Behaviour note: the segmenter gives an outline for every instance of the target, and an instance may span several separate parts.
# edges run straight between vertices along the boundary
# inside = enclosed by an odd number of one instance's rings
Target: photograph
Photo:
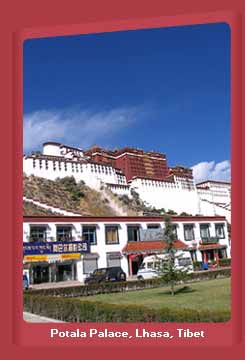
[[[23,43],[23,289],[23,319],[30,323],[81,323],[85,322],[98,323],[216,323],[229,321],[231,317],[231,86],[231,29],[227,23],[218,22],[207,24],[178,26],[26,39]]]

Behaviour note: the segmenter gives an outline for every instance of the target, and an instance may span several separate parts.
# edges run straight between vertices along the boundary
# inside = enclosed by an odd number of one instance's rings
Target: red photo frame
[[[26,358],[35,356],[36,358],[55,355],[64,358],[83,351],[80,355],[106,356],[110,357],[126,355],[145,357],[157,355],[183,356],[183,349],[185,356],[203,358],[207,356],[227,356],[240,357],[245,345],[242,339],[242,292],[244,288],[241,279],[245,269],[241,259],[245,252],[242,248],[242,151],[242,99],[241,95],[242,81],[242,41],[242,7],[230,2],[229,12],[222,10],[218,1],[207,1],[198,7],[197,2],[187,1],[183,4],[166,4],[159,2],[143,4],[138,1],[134,3],[128,1],[120,2],[121,8],[112,2],[108,5],[98,1],[63,4],[55,0],[51,1],[21,3],[10,1],[3,11],[2,32],[3,37],[1,66],[2,74],[2,99],[6,99],[2,105],[1,139],[3,158],[3,164],[7,175],[0,178],[3,191],[1,212],[4,228],[4,245],[8,250],[8,256],[4,255],[3,262],[2,306],[4,323],[3,327],[6,339],[2,339],[6,351],[17,357],[21,354]],[[106,338],[106,340],[90,339],[83,340],[71,338],[61,339],[50,339],[50,330],[53,324],[36,324],[24,323],[22,315],[22,294],[21,275],[22,245],[22,218],[22,107],[23,100],[22,87],[23,74],[22,63],[23,40],[32,38],[105,32],[124,30],[211,23],[224,21],[231,27],[231,102],[232,177],[232,318],[228,323],[212,324],[186,324],[182,327],[195,331],[204,330],[207,335],[204,339],[175,339],[168,341],[153,339],[137,339],[131,340]],[[55,324],[56,328],[67,330],[96,328],[101,330],[105,328],[120,331],[134,329],[136,324],[75,324]],[[136,327],[151,330],[162,328],[175,329],[182,326],[174,324],[140,324]],[[218,353],[214,348],[219,348]]]

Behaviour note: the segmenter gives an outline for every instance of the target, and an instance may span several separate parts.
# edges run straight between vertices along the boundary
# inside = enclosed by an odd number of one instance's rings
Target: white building
[[[165,155],[156,153],[158,157],[152,153],[146,153],[142,151],[137,155],[137,149],[126,149],[124,153],[116,156],[112,156],[113,152],[101,153],[90,151],[84,151],[80,149],[54,142],[48,142],[43,144],[43,152],[24,156],[23,161],[23,171],[27,176],[32,175],[52,180],[69,176],[73,176],[77,182],[83,181],[90,187],[99,191],[102,186],[109,188],[112,192],[121,195],[131,196],[131,190],[134,189],[139,194],[140,198],[149,205],[158,209],[173,210],[179,214],[183,212],[193,215],[200,214],[214,216],[218,215],[225,216],[230,224],[231,217],[230,212],[230,183],[214,181],[206,181],[195,185],[191,170],[178,166],[174,168],[168,168]],[[143,170],[144,176],[136,175],[132,176],[132,170],[140,174]],[[155,179],[152,174],[157,170],[160,177]],[[164,177],[160,169],[164,169]],[[121,160],[124,155],[125,159]],[[117,166],[121,166],[120,170]]]
[[[174,177],[174,181],[169,181],[141,178],[137,177],[139,178],[134,178],[131,182],[130,187],[136,191],[140,196],[143,201],[157,209],[161,209],[163,208],[167,211],[170,209],[178,213],[185,212],[192,215],[201,214],[201,210],[197,190],[193,181],[189,188],[185,187],[181,181]]]
[[[83,154],[82,150],[53,142],[48,142],[43,145],[43,153],[41,154],[26,155],[23,159],[23,171],[27,176],[32,175],[45,178],[50,180],[54,180],[58,178],[63,178],[69,176],[73,176],[77,182],[84,181],[89,186],[95,189],[99,190],[102,183],[105,184],[111,184],[118,185],[119,192],[121,193],[121,185],[127,185],[125,176],[119,170],[114,168],[109,164],[97,163],[85,156]]]
[[[144,256],[164,252],[165,243],[163,240],[164,220],[163,216],[151,217],[64,217],[48,217],[24,217],[23,230],[23,241],[24,247],[23,258],[24,268],[29,274],[31,283],[50,282],[69,280],[78,280],[82,282],[89,272],[97,268],[112,266],[121,266],[128,276],[136,274]],[[218,261],[222,258],[230,258],[230,245],[226,219],[219,216],[212,217],[202,216],[173,216],[172,221],[176,230],[176,247],[190,251],[193,261],[203,261],[214,260]],[[86,251],[83,246],[85,240],[89,245]]]
[[[200,210],[203,215],[214,215],[212,216],[218,215],[225,216],[228,222],[231,223],[231,184],[228,182],[209,180],[196,184],[200,205]]]

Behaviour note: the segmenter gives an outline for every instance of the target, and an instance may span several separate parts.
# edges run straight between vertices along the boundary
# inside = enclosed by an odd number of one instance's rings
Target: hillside
[[[114,194],[108,189],[103,189],[99,192],[85,185],[84,182],[76,183],[73,177],[68,177],[61,179],[57,179],[53,181],[34,176],[29,176],[23,175],[23,192],[24,200],[29,199],[23,202],[23,212],[25,216],[38,215],[59,215],[61,210],[73,213],[90,216],[97,216],[140,215],[145,209],[144,205],[136,195],[131,200],[126,196],[121,197]],[[59,212],[44,207],[49,207],[56,208],[60,210]],[[36,202],[32,204],[30,201]]]
[[[101,187],[101,191],[97,191],[88,187],[82,180],[78,185],[73,177],[68,177],[61,179],[57,179],[53,181],[47,179],[34,176],[29,176],[23,175],[23,213],[25,216],[64,215],[72,216],[72,215],[95,216],[134,216],[146,214],[153,215],[157,215],[167,213],[172,215],[177,214],[171,210],[167,212],[163,209],[157,210],[145,204],[140,198],[137,192],[131,190],[132,198],[125,195],[120,196],[113,193],[106,187]],[[180,215],[189,215],[184,213]]]
[[[27,177],[24,174],[23,179],[23,196],[46,205],[79,214],[84,215],[88,215],[101,216],[106,214],[109,216],[113,216],[117,215],[113,209],[111,208],[106,199],[103,198],[100,193],[86,186],[84,183],[76,184],[73,178],[58,179],[55,181],[48,180],[43,178],[32,176]],[[33,210],[36,215],[42,215],[46,211],[38,206],[25,202],[24,203],[24,215],[32,215]]]
[[[47,209],[45,209],[41,207],[26,201],[23,201],[23,215],[26,216],[51,216],[58,215],[58,214]]]

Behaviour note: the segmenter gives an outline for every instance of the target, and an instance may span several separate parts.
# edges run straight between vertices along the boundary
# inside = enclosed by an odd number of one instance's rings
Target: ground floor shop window
[[[109,253],[111,254],[107,254],[107,267],[121,267],[121,254],[119,253]]]
[[[223,249],[219,249],[218,251],[219,259],[226,259],[227,257],[227,252],[225,248]]]
[[[98,258],[96,257],[87,257],[86,259],[86,256],[83,260],[83,273],[86,274],[92,273],[92,272],[98,268]]]
[[[46,283],[44,282],[49,282],[49,265],[34,265],[36,266],[32,266],[31,271],[31,283],[35,284]]]
[[[56,276],[57,280],[55,281],[64,281],[75,280],[76,278],[76,266],[73,266],[76,264],[67,264],[65,265],[58,265],[57,267],[57,271]]]
[[[214,250],[207,250],[204,252],[202,252],[202,260],[203,262],[207,262],[214,261],[215,259],[215,257]]]
[[[58,263],[58,262],[47,264],[41,264],[31,265],[29,266],[30,282],[32,284],[39,284],[49,282],[57,282],[62,281],[77,280],[76,261],[73,261],[69,263]]]

